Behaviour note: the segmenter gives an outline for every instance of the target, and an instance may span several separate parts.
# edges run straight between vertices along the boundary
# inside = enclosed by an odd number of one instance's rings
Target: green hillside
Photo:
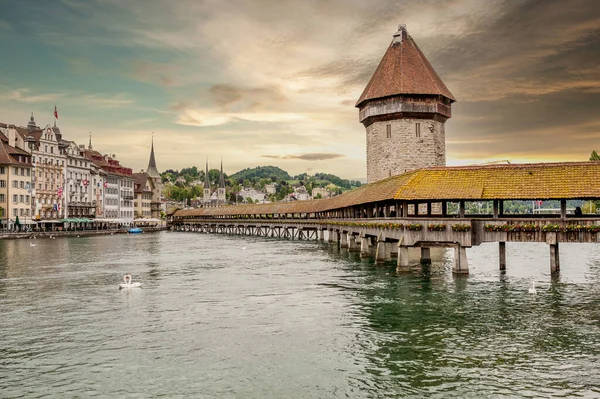
[[[277,182],[283,180],[290,180],[291,176],[285,171],[278,167],[274,166],[260,166],[253,168],[246,168],[229,176],[230,179],[243,180],[257,181],[261,179],[271,179],[271,181]]]

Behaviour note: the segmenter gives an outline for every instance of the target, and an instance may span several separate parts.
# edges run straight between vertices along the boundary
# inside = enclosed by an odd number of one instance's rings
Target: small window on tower
[[[387,124],[386,129],[387,127],[387,138],[391,138],[391,124]]]
[[[416,137],[421,137],[421,128],[420,130],[421,125],[420,123],[416,123],[415,126],[415,131]]]

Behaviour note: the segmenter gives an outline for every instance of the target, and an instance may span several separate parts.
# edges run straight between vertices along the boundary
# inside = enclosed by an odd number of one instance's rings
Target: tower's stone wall
[[[445,166],[446,157],[445,152],[445,130],[444,123],[433,119],[406,118],[384,121],[378,121],[373,123],[366,128],[367,167],[367,178],[369,183],[419,168],[435,166]]]

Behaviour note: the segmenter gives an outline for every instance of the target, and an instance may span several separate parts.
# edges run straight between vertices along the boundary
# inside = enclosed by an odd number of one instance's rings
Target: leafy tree
[[[276,179],[273,181],[282,180],[289,180],[290,176],[287,172],[278,167],[272,166],[261,166],[254,168],[247,168],[240,171],[231,175],[231,177],[239,179],[253,179],[255,182],[262,178],[270,178],[272,181],[274,177]]]
[[[592,161],[600,161],[600,155],[594,150],[593,150],[590,156],[589,160]]]

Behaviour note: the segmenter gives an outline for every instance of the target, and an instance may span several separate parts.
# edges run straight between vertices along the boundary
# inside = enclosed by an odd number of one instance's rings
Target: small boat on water
[[[119,289],[130,288],[138,288],[142,286],[142,283],[138,282],[132,282],[132,277],[129,273],[123,277],[124,281],[124,283],[120,283],[119,285]]]
[[[129,229],[128,232],[132,234],[136,234],[143,233],[143,230],[141,228],[137,227],[133,227]]]

